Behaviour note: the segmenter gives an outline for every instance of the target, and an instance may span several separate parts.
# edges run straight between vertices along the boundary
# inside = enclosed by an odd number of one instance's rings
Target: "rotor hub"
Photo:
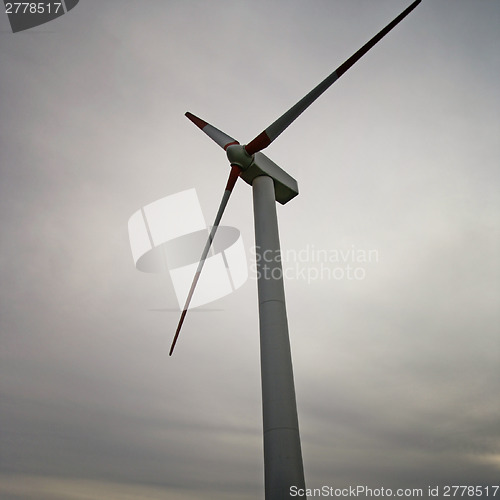
[[[244,146],[237,144],[227,146],[226,153],[229,161],[231,165],[235,165],[239,167],[243,170],[245,170],[249,168],[253,161],[253,156],[249,155],[246,150]]]

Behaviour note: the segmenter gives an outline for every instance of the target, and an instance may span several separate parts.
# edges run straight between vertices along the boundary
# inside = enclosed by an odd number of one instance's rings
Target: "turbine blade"
[[[185,116],[189,119],[204,132],[214,141],[221,147],[226,150],[228,146],[235,144],[239,144],[239,142],[213,126],[196,116],[189,112],[185,112]]]
[[[306,109],[352,66],[412,11],[422,0],[416,0],[405,10],[362,47],[326,78],[318,85],[274,122],[266,129],[245,146],[246,151],[251,155],[267,147]]]
[[[211,246],[223,214],[230,197],[232,190],[241,171],[240,167],[232,164],[231,170],[223,196],[216,216],[206,244],[204,249],[190,289],[179,321],[177,327],[174,338],[171,345],[169,356],[171,356],[175,347],[178,337],[186,315],[197,284],[207,256]]]

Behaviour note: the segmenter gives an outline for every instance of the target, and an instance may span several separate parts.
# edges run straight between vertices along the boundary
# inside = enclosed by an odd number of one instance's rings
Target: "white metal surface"
[[[273,179],[275,188],[275,199],[281,204],[285,204],[299,194],[297,181],[275,163],[263,153],[258,152],[253,155],[253,160],[249,167],[240,174],[240,177],[248,183],[252,185],[254,179],[259,176],[268,176]]]
[[[265,485],[265,500],[291,499],[290,486],[305,487],[294,383],[289,339],[281,261],[278,257],[280,248],[273,179],[267,176],[258,176],[253,181],[256,253],[258,280],[260,339],[263,417]]]

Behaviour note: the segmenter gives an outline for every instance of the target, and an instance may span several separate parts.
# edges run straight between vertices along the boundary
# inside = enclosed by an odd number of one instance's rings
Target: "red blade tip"
[[[187,112],[186,111],[185,116],[189,119],[197,126],[201,129],[203,129],[208,123],[201,119],[189,112]]]

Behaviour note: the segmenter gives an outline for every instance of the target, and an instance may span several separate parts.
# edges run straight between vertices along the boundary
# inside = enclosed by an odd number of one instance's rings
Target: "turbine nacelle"
[[[293,198],[298,195],[298,188],[297,181],[265,155],[259,151],[252,155],[246,151],[245,146],[238,144],[232,144],[226,147],[226,153],[229,161],[232,166],[236,166],[241,169],[240,176],[244,181],[251,185],[253,181],[256,177],[264,175],[272,178],[275,186],[275,199],[281,204],[285,204]]]
[[[298,195],[298,188],[297,181],[261,152],[257,151],[252,154],[248,153],[248,146],[243,146],[235,139],[224,132],[198,117],[187,111],[186,116],[225,151],[230,164],[235,169],[239,170],[239,176],[246,182],[251,185],[254,179],[259,176],[268,176],[272,178],[275,186],[275,199],[281,204],[285,204],[293,198]]]
[[[252,185],[254,179],[259,176],[267,176],[272,178],[274,183],[276,201],[283,205],[299,194],[297,181],[269,158],[259,151],[253,155],[251,165],[240,173],[240,178],[249,184]]]
[[[249,155],[245,149],[245,147],[239,144],[232,144],[226,147],[226,151],[227,157],[231,165],[235,165],[239,167],[243,171],[247,170],[250,166],[253,161],[253,156]]]

